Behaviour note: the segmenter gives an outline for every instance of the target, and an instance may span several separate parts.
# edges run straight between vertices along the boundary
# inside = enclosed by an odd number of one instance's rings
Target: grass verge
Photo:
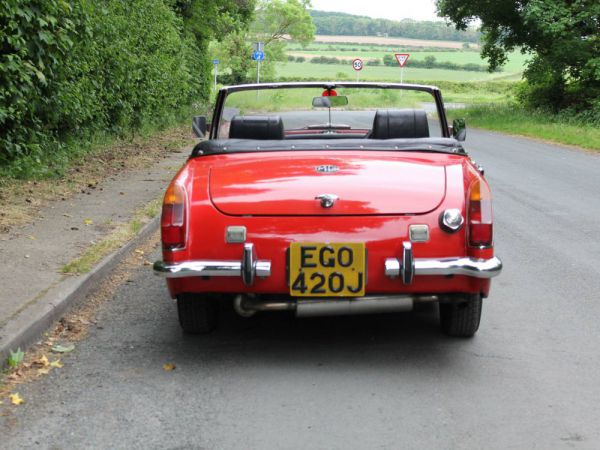
[[[81,256],[70,262],[61,268],[61,273],[76,274],[88,273],[94,265],[111,252],[121,247],[138,233],[152,218],[156,217],[160,210],[162,197],[153,200],[141,208],[135,211],[133,218],[128,222],[117,227],[107,236],[100,241],[88,248]]]
[[[575,118],[570,119],[541,112],[529,111],[515,105],[502,104],[500,105],[474,106],[466,109],[456,110],[448,112],[450,119],[461,117],[466,118],[467,124],[476,127],[510,134],[530,137],[563,144],[576,146],[593,150],[600,151],[600,127],[579,121]]]

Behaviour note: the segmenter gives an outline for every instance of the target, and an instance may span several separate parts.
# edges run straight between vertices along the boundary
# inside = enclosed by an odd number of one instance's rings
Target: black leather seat
[[[230,126],[229,137],[233,139],[247,139],[270,140],[280,140],[284,138],[284,129],[282,120],[280,116],[234,116],[231,121]]]
[[[370,138],[375,139],[416,138],[426,138],[430,136],[426,112],[422,110],[407,109],[395,110],[377,110],[375,116]]]

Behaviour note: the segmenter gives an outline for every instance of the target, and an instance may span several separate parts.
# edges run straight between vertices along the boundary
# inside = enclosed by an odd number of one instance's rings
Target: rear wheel
[[[207,295],[192,294],[186,293],[177,296],[177,304],[179,323],[185,332],[193,334],[201,334],[210,332],[216,327],[218,316],[218,303],[217,299]]]
[[[446,335],[457,337],[471,337],[477,332],[480,322],[482,307],[482,297],[478,294],[460,294],[453,297],[451,302],[439,304],[440,320],[441,329]]]

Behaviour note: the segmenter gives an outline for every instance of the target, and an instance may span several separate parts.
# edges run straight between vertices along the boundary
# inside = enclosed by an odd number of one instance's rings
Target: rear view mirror
[[[466,124],[465,119],[459,118],[461,119],[455,119],[453,120],[452,129],[452,134],[455,139],[459,141],[465,141],[467,132],[466,131]]]
[[[325,108],[344,106],[348,105],[348,97],[344,96],[321,96],[317,97],[314,97],[312,103],[312,107],[327,107]]]
[[[210,124],[207,123],[205,116],[194,116],[192,122],[192,129],[193,133],[196,137],[203,138],[210,127]]]

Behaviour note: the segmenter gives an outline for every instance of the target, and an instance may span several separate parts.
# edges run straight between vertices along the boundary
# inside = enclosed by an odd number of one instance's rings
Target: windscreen
[[[384,123],[384,110],[392,111],[390,117],[410,117],[410,110],[423,119],[428,130],[429,137],[438,137],[442,136],[434,98],[430,93],[416,90],[348,87],[338,87],[333,90],[324,89],[320,87],[285,88],[231,92],[226,98],[218,130],[218,138],[225,139],[236,136],[231,135],[231,123],[235,118],[258,117],[281,118],[283,125],[283,139],[317,139],[321,137],[338,138],[378,138],[372,134],[378,114],[380,124]],[[395,129],[392,120],[392,133],[400,133],[392,137],[403,137],[401,132]],[[421,132],[417,137],[423,137]]]

